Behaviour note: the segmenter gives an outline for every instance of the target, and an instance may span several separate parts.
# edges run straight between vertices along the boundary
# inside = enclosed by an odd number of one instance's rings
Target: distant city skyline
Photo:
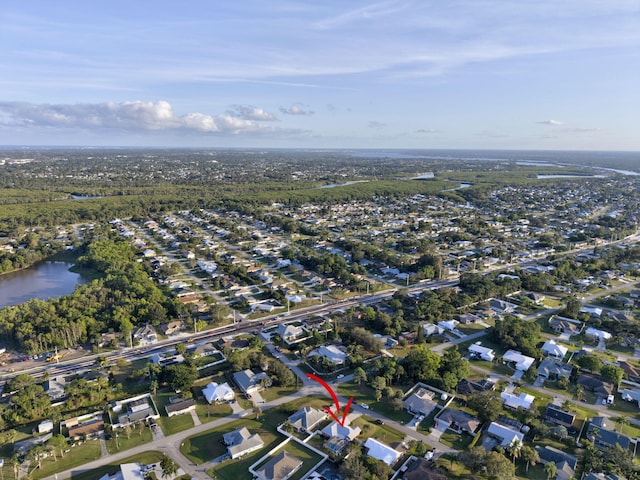
[[[161,147],[508,149],[549,150],[640,150],[640,5],[637,0],[446,1],[345,1],[306,2],[291,0],[224,2],[81,2],[74,0],[58,3],[38,1],[5,4],[0,12],[0,65],[0,145],[83,145]]]

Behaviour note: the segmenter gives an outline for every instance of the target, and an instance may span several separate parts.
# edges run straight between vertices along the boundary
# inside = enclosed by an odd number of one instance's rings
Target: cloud
[[[192,112],[181,115],[176,115],[170,103],[166,101],[149,102],[139,101],[127,101],[118,103],[111,102],[88,104],[35,104],[24,102],[0,102],[0,125],[10,126],[97,129],[116,129],[138,131],[182,130],[203,133],[275,132],[284,130],[262,125],[257,122],[276,120],[275,116],[259,108],[251,106],[234,106],[232,111],[222,115],[213,115],[197,112]]]
[[[571,128],[563,130],[566,132],[578,133],[582,133],[597,132],[601,130],[600,128],[592,128],[586,127],[588,128],[581,127],[577,127],[579,128]]]
[[[419,129],[414,132],[414,133],[421,134],[426,134],[439,133],[439,130],[435,129]]]
[[[268,112],[263,109],[248,105],[234,105],[230,107],[229,114],[233,116],[247,120],[260,121],[274,121],[278,118],[272,113]]]
[[[560,126],[565,124],[563,122],[551,119],[547,120],[546,120],[535,122],[538,124],[556,126]]]
[[[288,115],[298,115],[303,116],[308,115],[312,115],[315,113],[312,111],[303,109],[300,105],[292,104],[289,108],[284,107],[280,107],[280,110],[283,114]]]

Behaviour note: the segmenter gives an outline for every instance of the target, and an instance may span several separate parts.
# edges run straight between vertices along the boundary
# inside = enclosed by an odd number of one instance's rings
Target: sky
[[[318,1],[272,0],[111,1],[106,2],[31,0],[27,2],[5,2],[0,12],[0,145],[62,145],[289,148],[433,148],[640,151],[640,0],[480,0]]]

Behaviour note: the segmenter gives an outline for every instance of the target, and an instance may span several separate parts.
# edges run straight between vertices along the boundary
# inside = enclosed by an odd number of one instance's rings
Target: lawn
[[[266,402],[268,402],[293,394],[298,390],[298,386],[286,387],[276,387],[274,386],[260,392],[260,394]]]
[[[160,462],[163,456],[163,454],[157,451],[150,451],[141,454],[126,458],[116,463],[111,463],[97,468],[90,471],[72,475],[72,480],[98,480],[107,474],[112,475],[120,471],[120,465],[126,463],[140,463],[144,465],[147,465]]]
[[[526,466],[524,461],[520,460],[516,463],[516,477],[531,480],[547,480],[548,477],[544,470],[544,465],[541,463],[529,467],[528,471],[526,470]]]
[[[211,405],[204,403],[197,403],[196,408],[196,412],[201,422],[204,423],[215,420],[219,418],[224,418],[232,413],[232,409],[230,405],[226,403],[218,404],[211,404]],[[246,408],[250,408],[250,404],[249,406]],[[247,401],[249,404],[251,403]]]
[[[152,441],[152,435],[149,428],[146,427],[142,429],[133,429],[128,437],[124,432],[114,433],[112,439],[106,441],[107,449],[110,454],[112,454],[138,446]]]
[[[242,427],[246,427],[253,433],[258,433],[262,438],[266,447],[257,452],[258,456],[254,460],[268,451],[267,447],[277,439],[282,440],[282,435],[277,432],[276,428],[285,421],[287,417],[300,408],[307,406],[319,408],[328,403],[324,397],[306,397],[265,412],[258,421],[253,415],[244,419],[238,420],[203,433],[186,439],[181,446],[181,452],[196,464],[204,463],[225,453],[227,448],[220,442],[222,435]],[[238,459],[231,462],[237,463]],[[271,447],[275,446],[275,442]]]
[[[347,398],[354,397],[354,402],[367,404],[373,410],[399,423],[403,424],[408,422],[414,417],[404,409],[396,411],[392,408],[387,400],[383,398],[379,401],[375,401],[375,390],[364,384],[358,385],[353,382],[345,382],[338,385],[338,393]],[[401,390],[405,391],[404,386]]]
[[[190,414],[185,414],[169,417],[166,415],[165,406],[169,404],[171,398],[176,396],[175,392],[169,391],[161,391],[153,398],[161,415],[159,423],[165,435],[170,435],[193,427],[194,423]]]
[[[392,445],[401,443],[404,439],[405,435],[402,433],[387,425],[379,425],[370,417],[366,415],[362,415],[353,421],[351,425],[361,427],[362,432],[359,438],[362,440],[372,437],[384,443]]]
[[[473,439],[473,437],[464,433],[458,434],[452,431],[448,430],[441,434],[440,439],[441,443],[454,449],[460,451],[465,451]]]
[[[31,471],[31,476],[35,479],[42,478],[82,465],[91,461],[99,459],[101,455],[101,448],[98,440],[91,440],[83,444],[72,447],[70,452],[66,453],[63,458],[58,456],[54,462],[53,457],[47,458],[42,461],[42,468]]]

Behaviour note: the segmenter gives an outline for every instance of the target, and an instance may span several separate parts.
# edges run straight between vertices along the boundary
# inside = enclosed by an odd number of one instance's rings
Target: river
[[[32,298],[46,299],[58,297],[72,293],[77,285],[90,281],[80,274],[69,271],[73,264],[65,262],[53,261],[46,261],[29,268],[0,276],[0,308],[25,302]]]

